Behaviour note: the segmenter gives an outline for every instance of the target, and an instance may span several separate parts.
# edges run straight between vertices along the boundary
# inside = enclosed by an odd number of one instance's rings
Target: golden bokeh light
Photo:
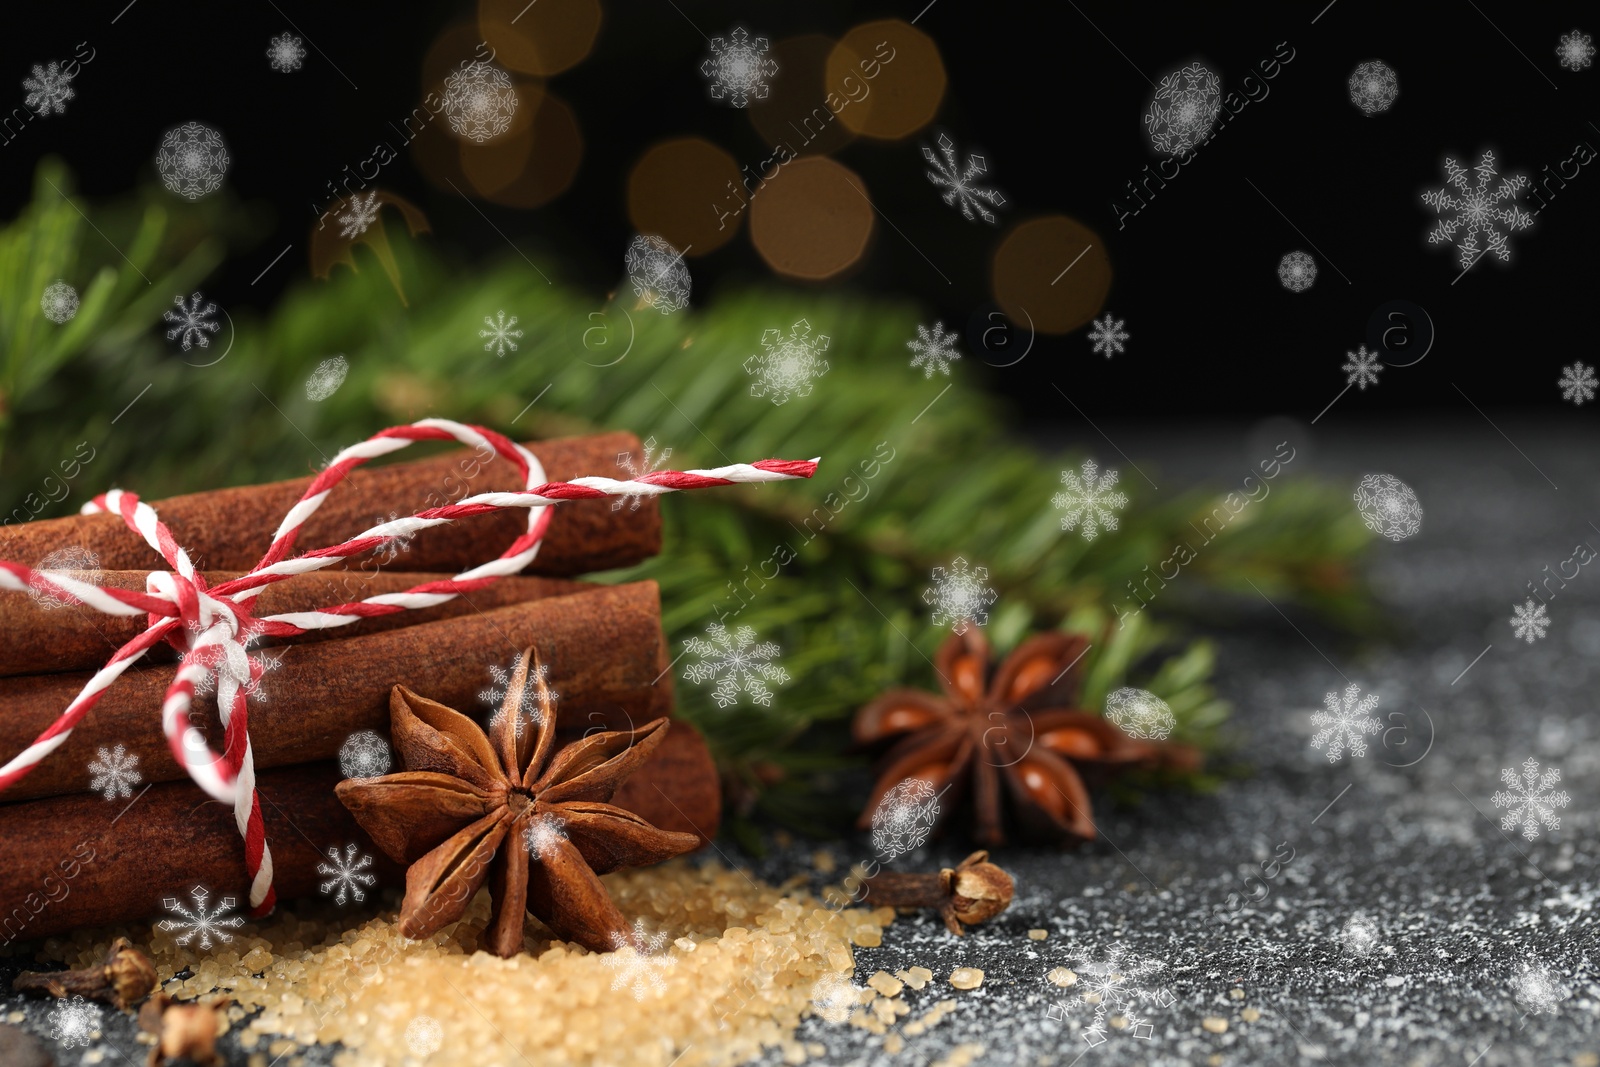
[[[482,144],[457,140],[462,172],[479,195],[486,195],[509,185],[519,177],[527,164],[533,145],[531,134],[535,116],[545,95],[542,82],[519,82],[514,84],[518,99],[509,131]]]
[[[583,61],[592,49],[602,21],[602,12],[598,0],[497,0],[479,0],[477,29],[482,38],[495,53],[493,61],[509,70],[550,77]]]
[[[888,19],[863,24],[848,31],[835,47],[826,62],[824,90],[830,108],[837,110],[838,121],[861,136],[892,140],[907,137],[930,122],[939,109],[948,79],[937,47],[931,38],[902,20]]]
[[[739,166],[730,154],[698,136],[663,141],[649,148],[634,166],[628,178],[627,205],[629,219],[637,233],[662,237],[686,256],[699,257],[721,246],[735,235],[743,218],[743,206],[750,194],[744,189]],[[749,188],[755,188],[760,178],[752,168]]]
[[[830,154],[852,141],[856,135],[841,122],[827,105],[825,84],[827,64],[835,45],[833,39],[820,34],[805,34],[778,41],[772,46],[771,54],[778,62],[781,76],[773,80],[769,96],[763,100],[751,100],[748,110],[751,122],[765,142],[772,147],[785,146],[793,155]]]
[[[824,156],[805,156],[785,165],[757,191],[750,204],[750,234],[756,250],[775,272],[799,279],[820,280],[835,276],[860,261],[873,231],[874,218],[865,183],[853,171]]]
[[[529,148],[525,163],[513,180],[489,190],[480,190],[485,199],[504,206],[527,209],[539,207],[557,198],[571,186],[582,159],[584,147],[582,132],[575,114],[569,105],[553,93],[541,92],[536,105],[527,108],[532,116],[531,128],[526,138]],[[474,182],[472,166],[468,162],[475,152],[483,152],[483,147],[462,145],[460,150],[464,169]]]
[[[1062,215],[1051,215],[1020,222],[1004,237],[994,254],[991,267],[992,296],[1013,324],[1031,327],[1040,334],[1064,334],[1076,329],[1100,313],[1111,285],[1112,271],[1102,238],[1076,220]]]

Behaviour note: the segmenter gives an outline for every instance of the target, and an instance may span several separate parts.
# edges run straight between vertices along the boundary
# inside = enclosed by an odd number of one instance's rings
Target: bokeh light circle
[[[639,233],[658,235],[691,258],[701,256],[723,245],[739,231],[749,194],[741,184],[740,167],[730,154],[700,137],[684,137],[661,142],[648,149],[634,165],[627,181],[627,210],[632,227]]]
[[[910,135],[929,123],[937,112],[947,85],[946,72],[936,44],[929,36],[902,20],[890,19],[861,24],[844,35],[827,60],[824,87],[829,107],[838,109],[838,121],[858,135],[883,139],[899,139]]]
[[[873,231],[874,215],[865,184],[852,170],[824,156],[806,156],[784,165],[754,196],[749,208],[751,240],[757,251],[775,272],[794,278],[816,280],[833,277],[860,261]]]
[[[533,75],[549,76],[571,68],[589,55],[603,20],[598,0],[502,0],[478,0],[478,29],[483,41],[495,52],[495,62],[507,69]]]
[[[1010,230],[996,249],[991,264],[991,287],[993,298],[1015,324],[1030,323],[1039,334],[1065,334],[1082,326],[1100,312],[1110,288],[1112,271],[1105,247],[1099,235],[1074,219],[1061,215],[1050,215],[1023,221]]]

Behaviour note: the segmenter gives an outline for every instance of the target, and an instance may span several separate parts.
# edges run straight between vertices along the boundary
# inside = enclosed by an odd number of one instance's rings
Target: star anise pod
[[[391,736],[406,770],[376,778],[346,780],[337,785],[337,795],[379,847],[407,868],[407,887],[400,914],[400,933],[421,939],[459,919],[486,878],[494,905],[483,948],[505,958],[522,951],[524,915],[531,912],[560,937],[603,952],[629,943],[629,927],[597,876],[621,868],[649,865],[695,849],[702,843],[696,835],[661,830],[633,813],[607,803],[630,773],[647,761],[664,736],[669,722],[660,718],[636,730],[595,733],[555,751],[556,721],[549,690],[536,667],[530,672],[531,648],[520,656],[500,710],[487,734],[469,717],[397,685],[391,693]],[[522,698],[530,680],[537,687],[538,705],[531,724]]]
[[[859,821],[865,830],[884,795],[910,777],[925,780],[941,795],[941,822],[970,796],[977,840],[992,847],[1005,843],[1005,808],[1027,837],[1062,842],[1093,839],[1096,835],[1089,795],[1074,763],[1114,767],[1195,764],[1197,755],[1184,746],[1132,738],[1101,715],[1071,708],[1078,686],[1076,665],[1089,644],[1084,636],[1051,631],[1027,639],[1004,660],[986,684],[989,656],[987,640],[975,629],[951,635],[936,652],[935,665],[944,694],[908,689],[891,690],[859,710],[852,725],[856,742],[869,746],[899,738],[883,757],[874,791]]]

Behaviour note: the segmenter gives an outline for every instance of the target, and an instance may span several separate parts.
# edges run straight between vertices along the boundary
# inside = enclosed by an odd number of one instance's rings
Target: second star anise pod
[[[487,734],[469,717],[397,685],[391,695],[392,739],[406,770],[376,778],[346,780],[337,785],[337,795],[379,847],[408,868],[399,931],[408,938],[422,939],[460,918],[478,889],[487,881],[494,908],[482,947],[504,958],[522,951],[525,914],[533,913],[561,938],[604,952],[630,943],[628,926],[597,875],[619,869],[652,864],[693,850],[702,843],[696,835],[661,830],[631,812],[608,803],[622,782],[652,755],[669,725],[661,718],[637,730],[596,733],[555,751],[556,718],[546,683],[530,666],[531,649],[520,656],[501,708]],[[530,722],[523,696],[530,681],[537,687],[537,711]]]
[[[883,797],[900,782],[914,777],[928,782],[940,796],[940,821],[970,801],[976,839],[987,846],[1004,844],[1007,810],[1026,837],[1059,842],[1094,839],[1096,832],[1089,796],[1074,763],[1108,767],[1192,763],[1196,754],[1184,747],[1132,738],[1101,715],[1071,708],[1077,689],[1076,665],[1089,644],[1082,635],[1053,632],[1032,636],[1016,648],[988,679],[989,647],[976,628],[948,637],[934,657],[943,695],[909,689],[893,689],[859,710],[853,722],[854,739],[865,746],[896,741],[883,758],[872,795],[861,816],[860,827],[866,829]]]

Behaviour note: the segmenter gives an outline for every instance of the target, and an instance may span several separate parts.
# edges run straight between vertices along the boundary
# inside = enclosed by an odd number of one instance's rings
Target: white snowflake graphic
[[[50,1038],[66,1048],[89,1045],[99,1033],[101,1017],[99,1006],[76,995],[68,999],[63,999],[49,1012]]]
[[[1125,343],[1132,336],[1124,330],[1125,320],[1114,319],[1108,312],[1102,319],[1094,320],[1089,337],[1092,342],[1092,353],[1103,353],[1108,360],[1114,355],[1125,352]]]
[[[1283,287],[1292,292],[1302,292],[1313,285],[1317,275],[1317,267],[1314,259],[1307,253],[1297,250],[1285,254],[1280,261],[1278,268],[1278,276]]]
[[[561,842],[568,840],[564,830],[564,825],[560,819],[548,814],[542,814],[530,821],[523,831],[523,845],[529,854],[542,862],[546,862],[554,858],[554,852]]]
[[[922,846],[926,842],[939,815],[938,795],[928,781],[915,777],[902,780],[889,790],[875,807],[871,822],[872,843],[882,862],[887,863]]]
[[[1559,829],[1560,820],[1555,811],[1568,805],[1571,797],[1565,791],[1553,792],[1551,788],[1561,781],[1561,771],[1557,768],[1550,768],[1541,777],[1537,760],[1530,757],[1522,765],[1523,774],[1519,776],[1514,768],[1502,768],[1501,779],[1508,788],[1492,795],[1493,806],[1507,808],[1507,813],[1502,817],[1501,830],[1509,830],[1521,825],[1523,838],[1531,841],[1539,837],[1541,825],[1552,830]]]
[[[1590,35],[1575,29],[1570,34],[1561,34],[1556,52],[1560,60],[1560,67],[1576,72],[1590,67],[1596,50],[1592,43],[1592,39]]]
[[[477,61],[451,74],[445,81],[444,108],[450,128],[457,135],[481,144],[508,131],[518,104],[518,97],[510,77],[506,72],[484,61]]]
[[[165,133],[158,149],[157,165],[166,189],[190,200],[212,193],[220,187],[231,161],[219,131],[192,121]]]
[[[496,318],[484,317],[485,329],[479,330],[479,337],[488,339],[484,345],[484,351],[495,350],[497,357],[503,357],[506,350],[516,351],[518,346],[514,340],[523,336],[524,331],[516,328],[518,317],[513,315],[507,319],[504,310],[498,310]]]
[[[388,774],[392,764],[392,756],[388,742],[374,730],[362,730],[351,734],[341,746],[339,753],[339,761],[342,773],[346,778],[359,780],[379,777]]]
[[[375,564],[380,568],[387,565],[409,550],[419,531],[413,530],[408,532],[394,534],[384,538],[382,542],[371,550]],[[390,511],[387,516],[379,516],[373,520],[374,527],[387,522],[394,522],[401,517],[399,511]]]
[[[1594,368],[1579,361],[1563,368],[1561,377],[1557,383],[1561,390],[1562,398],[1579,406],[1595,398],[1596,387],[1600,384],[1596,377]]]
[[[731,631],[721,622],[708,625],[705,639],[694,637],[685,641],[685,651],[699,659],[686,667],[684,677],[698,685],[716,678],[717,684],[711,697],[719,707],[726,708],[739,702],[739,695],[742,691],[756,704],[770,707],[773,695],[767,684],[782,685],[788,683],[790,676],[784,668],[772,662],[782,651],[774,641],[757,643],[755,629],[743,625]]]
[[[1376,385],[1383,366],[1379,361],[1378,353],[1369,352],[1363,344],[1358,346],[1358,350],[1354,352],[1346,351],[1347,359],[1340,369],[1346,373],[1347,385],[1355,385],[1363,392],[1368,384]]]
[[[778,64],[768,55],[769,43],[767,37],[750,38],[744,27],[735,27],[727,38],[717,37],[710,40],[711,56],[701,64],[700,71],[710,82],[710,95],[713,100],[727,100],[731,107],[746,108],[751,99],[764,100],[770,95],[767,80],[778,73]]]
[[[1510,620],[1514,634],[1514,639],[1524,640],[1529,644],[1545,637],[1550,621],[1546,613],[1546,605],[1537,602],[1531,597],[1522,604],[1513,606],[1513,616]]]
[[[964,558],[956,557],[949,568],[935,567],[931,574],[933,585],[924,590],[923,601],[933,608],[932,621],[935,626],[950,626],[954,633],[964,635],[972,624],[982,626],[988,623],[988,610],[998,599],[997,591],[986,585],[989,575],[986,567],[972,568]]]
[[[1109,469],[1101,474],[1095,460],[1085,460],[1080,473],[1069,470],[1062,471],[1060,480],[1066,488],[1052,497],[1052,506],[1065,512],[1060,523],[1063,531],[1079,529],[1084,540],[1093,541],[1103,529],[1113,531],[1118,528],[1117,511],[1127,506],[1130,498],[1114,488],[1119,478],[1119,472]]]
[[[814,1014],[828,1022],[837,1025],[847,1021],[854,1006],[858,1004],[862,989],[852,984],[847,977],[836,972],[827,972],[813,984],[810,993],[810,1001]]]
[[[1326,748],[1329,762],[1341,761],[1347,747],[1352,758],[1365,757],[1367,746],[1365,736],[1377,733],[1382,727],[1380,720],[1369,714],[1378,704],[1379,696],[1373,693],[1362,698],[1359,685],[1349,684],[1342,695],[1336,691],[1326,694],[1324,704],[1326,710],[1312,714],[1311,725],[1323,728],[1311,738],[1310,746],[1320,750]]]
[[[32,66],[32,77],[23,79],[22,86],[28,92],[23,103],[40,117],[64,113],[66,101],[75,97],[75,91],[69,86],[75,75],[63,71],[58,61],[53,61],[43,66],[36,64]]]
[[[625,268],[635,293],[646,306],[653,307],[665,316],[688,307],[692,279],[680,253],[662,237],[640,235],[632,240],[625,257]]]
[[[334,394],[343,383],[349,371],[349,363],[344,355],[338,354],[320,361],[305,383],[305,395],[311,402],[321,402]]]
[[[924,173],[935,186],[945,189],[942,198],[947,205],[959,207],[964,217],[970,222],[979,217],[990,223],[995,223],[998,217],[985,206],[1005,207],[1005,197],[996,190],[977,185],[974,180],[988,172],[984,156],[973,154],[968,156],[964,167],[960,166],[953,140],[946,134],[941,133],[937,141],[939,151],[937,155],[931,146],[923,145],[922,150],[923,157],[934,168]]]
[[[164,898],[162,904],[175,918],[161,920],[156,926],[163,931],[182,931],[175,939],[177,944],[186,946],[198,936],[200,949],[209,950],[213,944],[213,938],[222,943],[232,942],[232,936],[225,929],[236,929],[244,924],[244,919],[231,913],[236,904],[235,897],[223,896],[215,908],[208,908],[209,891],[200,886],[196,886],[189,892],[195,907],[191,910],[175,898]]]
[[[33,569],[36,573],[59,574],[82,581],[93,582],[98,580],[99,566],[98,556],[94,552],[79,545],[68,545],[45,555]],[[79,602],[65,592],[46,586],[40,582],[32,582],[28,591],[31,599],[42,609],[52,610],[71,606]]]
[[[1148,691],[1124,686],[1106,697],[1106,717],[1132,738],[1166,740],[1176,725],[1175,717],[1167,703]]]
[[[906,347],[914,354],[909,365],[914,368],[920,367],[924,370],[925,378],[931,378],[936,371],[948,376],[950,372],[950,365],[962,357],[956,346],[958,335],[945,329],[942,323],[936,321],[931,329],[920,324],[916,327],[918,338],[906,342]]]
[[[802,318],[796,322],[786,338],[778,329],[767,329],[759,341],[767,352],[749,357],[744,363],[744,369],[756,379],[751,388],[751,396],[770,398],[774,405],[781,405],[794,397],[804,397],[811,394],[814,379],[827,373],[830,365],[819,357],[828,350],[831,339],[826,334],[811,338],[809,322]]]
[[[1344,950],[1350,954],[1363,957],[1369,955],[1380,945],[1381,937],[1378,928],[1371,919],[1359,913],[1350,917],[1341,928],[1340,939]]]
[[[1398,541],[1420,532],[1423,510],[1413,490],[1394,476],[1382,472],[1363,475],[1353,496],[1366,527],[1392,541]]]
[[[360,193],[355,194],[340,213],[335,218],[340,224],[340,235],[351,240],[365,233],[378,218],[379,208],[376,191],[366,194],[365,200]]]
[[[287,32],[277,37],[270,38],[266,54],[270,61],[271,69],[286,73],[299,70],[307,53],[303,45],[302,39]]]
[[[675,965],[676,958],[662,951],[667,940],[665,932],[648,935],[642,919],[636,919],[631,936],[620,933],[612,933],[613,950],[602,958],[603,965],[616,971],[611,986],[612,992],[630,988],[636,1001],[642,1002],[648,992],[658,996],[666,991],[663,974]]]
[[[1193,149],[1206,139],[1221,110],[1220,78],[1201,64],[1191,64],[1162,79],[1143,119],[1155,150],[1171,156]]]
[[[174,309],[166,311],[163,315],[164,320],[174,324],[166,333],[167,340],[179,340],[182,351],[189,351],[196,345],[203,348],[209,347],[210,339],[208,335],[218,333],[221,325],[212,318],[218,310],[214,303],[206,302],[202,308],[203,295],[196,290],[187,304],[181,294],[174,297]]]
[[[92,776],[90,783],[90,791],[99,792],[107,800],[132,797],[132,788],[143,780],[137,769],[139,760],[138,756],[127,752],[123,744],[119,743],[112,748],[98,747],[96,759],[88,764],[88,770]]]
[[[1176,1003],[1176,996],[1155,982],[1153,977],[1164,965],[1159,961],[1132,956],[1120,942],[1107,951],[1103,960],[1093,960],[1088,954],[1078,954],[1077,973],[1072,973],[1068,985],[1082,985],[1075,996],[1065,996],[1047,1009],[1047,1018],[1063,1022],[1080,1004],[1092,1005],[1094,1018],[1080,1031],[1090,1048],[1105,1043],[1110,1028],[1120,1029],[1136,1039],[1149,1040],[1154,1037],[1154,1026],[1146,1014],[1145,1004],[1153,1004],[1166,1010]]]
[[[377,880],[374,874],[366,873],[373,861],[370,855],[360,854],[356,844],[347,844],[342,855],[337,847],[331,847],[327,850],[328,862],[317,864],[316,872],[329,878],[318,887],[322,895],[332,895],[336,889],[335,903],[342,907],[351,896],[358,902],[366,900],[362,886],[373,886]]]
[[[629,480],[637,480],[644,475],[660,469],[672,455],[673,449],[668,447],[656,453],[657,443],[653,435],[643,443],[641,457],[632,452],[620,452],[617,456],[617,463],[627,474]],[[631,493],[614,498],[611,505],[612,511],[618,511],[625,505],[636,511],[644,500],[644,493]]]
[[[425,1057],[430,1055],[441,1047],[443,1034],[441,1023],[434,1017],[425,1014],[414,1017],[408,1024],[405,1031],[405,1039],[412,1054],[418,1057]]]
[[[44,288],[40,303],[41,309],[46,318],[57,324],[63,324],[75,317],[80,305],[79,295],[75,289],[60,279]]]
[[[1349,77],[1348,84],[1350,100],[1364,115],[1371,116],[1388,110],[1398,96],[1398,80],[1392,68],[1377,59],[1359,64]]]
[[[1446,179],[1450,187],[1424,192],[1422,201],[1442,217],[1428,235],[1429,244],[1456,244],[1460,264],[1464,271],[1485,253],[1493,252],[1502,262],[1510,260],[1509,234],[1532,227],[1532,216],[1519,208],[1516,199],[1530,184],[1529,179],[1520,175],[1508,177],[1490,187],[1497,175],[1493,151],[1485,150],[1474,170],[1477,176],[1476,184],[1468,185],[1467,170],[1450,157],[1445,160]],[[1456,235],[1464,226],[1466,235],[1458,241]],[[1486,238],[1486,246],[1480,249],[1479,234]]]
[[[1558,1005],[1572,995],[1548,965],[1536,959],[1531,959],[1520,964],[1510,983],[1516,999],[1529,1014],[1554,1014]]]
[[[246,659],[260,667],[260,673],[238,687],[247,699],[252,699],[259,703],[267,701],[268,695],[264,687],[267,675],[281,668],[283,660],[283,651],[273,653],[249,654]],[[194,691],[197,695],[208,696],[216,691],[217,672],[213,671],[197,679],[194,684]],[[191,632],[198,636],[198,630],[191,627]]]
[[[527,726],[541,724],[543,716],[541,690],[553,708],[561,695],[549,687],[550,663],[530,663],[527,678],[518,702],[513,734],[520,739]],[[504,703],[515,676],[517,662],[514,658],[509,666],[491,664],[488,669],[492,683],[477,694],[479,700],[492,709],[489,724],[491,730],[499,726],[505,713]]]

